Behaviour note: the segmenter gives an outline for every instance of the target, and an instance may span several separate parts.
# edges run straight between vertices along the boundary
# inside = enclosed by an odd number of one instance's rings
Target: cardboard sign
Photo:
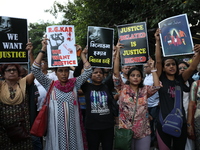
[[[146,26],[146,22],[141,22],[137,23],[123,25],[119,25],[118,28],[118,34],[120,41],[121,44],[123,44],[123,49],[122,47],[120,51],[121,61],[121,65],[123,66],[142,65],[142,64],[147,62],[148,58],[149,51],[148,44],[147,31]]]
[[[112,68],[113,66],[113,54],[114,36],[114,29],[110,28],[88,26],[88,34],[87,38],[88,52],[88,60],[90,63],[92,67],[107,68]]]
[[[27,63],[28,61],[28,54],[26,49],[27,39],[27,20],[25,19],[19,18],[15,18],[4,16],[0,16],[0,63],[16,63],[14,62],[21,63]]]
[[[181,15],[179,15],[168,18],[158,23],[158,25],[161,31],[160,37],[163,54],[164,57],[171,56],[184,55],[193,54],[193,43],[191,34],[187,17],[186,13]]]
[[[75,37],[74,26],[72,25],[56,25],[54,26],[48,26],[46,29],[47,38],[49,38],[48,44],[47,47],[48,65],[49,68],[59,67],[72,66],[77,66],[77,59],[75,43]]]

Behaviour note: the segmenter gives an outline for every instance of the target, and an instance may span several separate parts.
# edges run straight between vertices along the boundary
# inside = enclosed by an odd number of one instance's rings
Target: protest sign
[[[110,28],[88,26],[87,44],[88,46],[88,60],[93,67],[108,68],[112,68],[113,64],[113,54],[114,36],[114,29]]]
[[[123,44],[123,49],[122,47],[120,51],[121,57],[121,65],[124,66],[141,65],[146,62],[147,62],[149,52],[148,43],[147,33],[146,24],[145,22],[141,22],[137,23],[121,25],[118,26],[118,34],[120,41],[121,44]]]
[[[46,29],[47,38],[49,39],[47,47],[48,65],[49,68],[59,67],[72,66],[77,66],[77,60],[75,42],[75,37],[74,26],[72,25],[56,25],[52,26],[48,26]]]
[[[27,20],[25,19],[19,18],[15,18],[4,16],[0,16],[0,63],[16,63],[14,62],[21,63],[27,63],[28,61],[28,54],[26,49],[27,39]]]
[[[182,14],[180,15],[174,16],[166,19],[158,23],[158,25],[161,31],[160,37],[163,54],[164,57],[171,56],[184,55],[191,54],[193,53],[192,48],[193,50],[193,43],[191,34],[188,21],[187,16],[186,14]]]

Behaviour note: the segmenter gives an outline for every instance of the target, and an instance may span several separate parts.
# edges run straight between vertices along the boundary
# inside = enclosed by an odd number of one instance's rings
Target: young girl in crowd
[[[124,83],[123,83],[121,78],[120,77],[119,66],[120,48],[123,46],[119,43],[118,42],[116,51],[117,50],[115,59],[114,64],[114,74],[113,78],[115,87],[116,87],[119,92],[119,124],[119,128],[124,128],[133,130],[134,132],[131,149],[134,150],[149,150],[150,148],[151,137],[150,134],[151,134],[150,125],[148,114],[148,107],[147,98],[151,96],[155,93],[157,92],[160,87],[160,83],[157,75],[156,70],[154,67],[154,61],[150,58],[148,62],[150,65],[151,71],[153,76],[154,84],[154,86],[143,85],[143,74],[141,70],[135,67],[130,69],[128,73],[128,79],[125,85]],[[134,116],[134,120],[133,117],[134,111],[136,111],[135,115]],[[136,110],[135,109],[135,105],[136,107],[137,105]]]
[[[160,40],[159,36],[160,32],[158,28],[155,33],[156,45],[156,63],[157,73],[163,86],[159,91],[160,106],[161,112],[163,119],[169,114],[174,107],[175,89],[175,85],[180,85],[181,89],[182,92],[185,81],[189,79],[193,72],[196,68],[199,62],[200,58],[199,51],[198,53],[191,64],[190,65],[183,73],[179,75],[178,64],[176,60],[177,59],[167,57],[167,58],[162,59],[161,56]],[[161,150],[170,150],[171,146],[176,150],[185,150],[185,145],[187,137],[187,126],[185,112],[182,103],[181,107],[182,107],[183,121],[182,131],[180,137],[175,137],[163,132],[161,124],[159,119],[157,126],[157,137],[159,148]],[[194,48],[199,50],[199,46],[195,46]],[[181,103],[184,100],[182,99],[181,99]]]

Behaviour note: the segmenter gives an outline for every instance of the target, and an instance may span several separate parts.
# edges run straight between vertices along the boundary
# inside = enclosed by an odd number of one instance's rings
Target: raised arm
[[[185,70],[182,74],[182,76],[185,82],[186,81],[187,81],[193,73],[194,71],[197,67],[197,66],[200,62],[200,44],[197,44],[194,46],[195,56],[192,61],[192,62],[189,67],[189,68]]]
[[[26,45],[26,50],[28,50],[28,54],[30,62],[30,64],[31,66],[34,61],[33,50],[33,48],[32,43],[29,41]],[[28,85],[31,85],[33,82],[35,78],[33,74],[31,73],[26,76],[26,81]]]
[[[157,69],[157,74],[159,78],[162,72],[162,58],[161,53],[160,38],[160,34],[159,36],[160,32],[160,29],[157,29],[154,35],[156,40],[155,49],[155,55],[156,65],[155,65]]]
[[[119,71],[120,67],[119,68],[120,64],[120,49],[122,46],[122,44],[120,44],[119,40],[116,46],[115,58],[114,62],[114,66],[113,73],[115,77],[119,78],[120,76],[120,69]]]
[[[153,77],[154,86],[160,86],[160,83],[159,78],[157,74],[157,69],[153,66],[155,66],[154,62],[155,63],[153,59],[151,58],[150,58],[147,63],[148,63],[149,67],[151,68],[151,72]]]

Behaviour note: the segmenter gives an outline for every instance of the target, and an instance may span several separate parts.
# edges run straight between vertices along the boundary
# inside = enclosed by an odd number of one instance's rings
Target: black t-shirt
[[[182,77],[182,75],[180,75],[174,80],[173,81],[168,79],[165,74],[163,74],[160,76],[160,80],[162,83],[163,87],[160,88],[159,93],[160,106],[163,119],[169,114],[174,107],[175,95],[175,85],[179,85],[181,87],[182,95],[183,97],[183,89],[184,81]],[[186,122],[185,113],[185,111],[183,107],[183,98],[181,99],[182,105],[181,104],[183,116],[183,121]]]
[[[82,91],[84,92],[86,103],[86,111],[85,124],[85,128],[90,129],[98,130],[99,129],[106,129],[114,126],[114,118],[112,113],[111,106],[112,97],[106,85],[104,84],[99,85],[95,85],[91,83],[85,82],[81,87]]]

